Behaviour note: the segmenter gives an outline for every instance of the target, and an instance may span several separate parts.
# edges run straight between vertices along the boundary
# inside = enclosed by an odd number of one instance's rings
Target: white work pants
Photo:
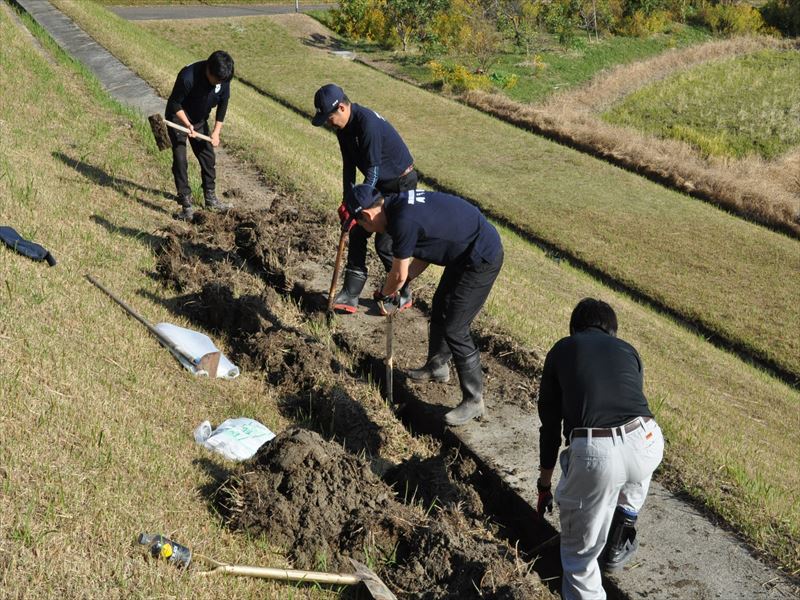
[[[600,570],[597,560],[605,545],[614,512],[617,506],[637,514],[644,504],[653,472],[662,460],[664,444],[662,432],[653,419],[630,433],[624,433],[624,428],[620,429],[621,434],[610,437],[591,437],[572,437],[570,446],[559,455],[562,474],[554,496],[559,506],[561,527],[561,558],[563,570],[562,594],[565,600],[605,600],[606,594],[602,587]]]

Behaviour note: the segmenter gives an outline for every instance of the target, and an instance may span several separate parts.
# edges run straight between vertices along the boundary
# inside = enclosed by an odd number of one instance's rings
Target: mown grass
[[[587,275],[555,260],[508,230],[500,228],[507,251],[507,262],[486,311],[523,343],[544,350],[565,334],[569,314],[577,299],[590,294],[610,301],[620,313],[621,336],[638,346],[646,366],[646,392],[669,437],[667,472],[695,497],[707,503],[748,536],[752,543],[790,570],[799,568],[800,508],[796,494],[800,481],[795,465],[800,451],[800,439],[785,434],[800,427],[800,393],[790,388],[623,295],[612,292]],[[370,71],[371,84],[358,86],[352,65],[299,52],[278,30],[258,20],[214,20],[213,29],[220,37],[210,37],[210,22],[205,30],[194,22],[192,35],[204,40],[202,47],[190,52],[173,44],[188,33],[174,24],[148,25],[166,30],[165,39],[120,20],[88,3],[57,3],[163,93],[168,93],[175,70],[215,46],[233,49],[252,28],[286,43],[285,50],[273,42],[269,52],[252,50],[234,55],[241,73],[268,63],[276,78],[285,72],[287,81],[264,80],[261,85],[272,93],[291,85],[294,93],[281,95],[282,103],[294,97],[306,99],[296,104],[309,112],[314,85],[336,79],[363,95],[382,87],[394,93],[404,107],[408,94]],[[307,118],[236,82],[226,130],[226,143],[270,174],[277,172],[310,206],[332,211],[340,188],[338,149],[334,138],[309,125]],[[469,137],[468,128],[495,122],[447,103],[460,136]],[[431,125],[427,120],[412,127],[411,116],[423,117],[420,107],[433,105],[433,116],[443,118],[432,99],[411,110],[399,130],[415,135],[418,127]],[[683,219],[652,236],[668,235],[676,245],[684,242]],[[555,167],[547,156],[561,151],[549,144],[535,157],[548,163],[535,168],[539,174]],[[567,202],[578,202],[562,188],[542,191],[538,185],[530,188],[542,192],[554,205],[560,192]],[[487,161],[504,155],[488,142],[479,157]],[[570,152],[571,173],[579,174],[583,161]],[[695,205],[673,194],[660,203],[683,202],[681,208]],[[455,147],[443,156],[448,162],[463,160]],[[715,266],[697,255],[697,268],[712,270]],[[784,311],[781,321],[789,334],[794,324]],[[426,171],[431,172],[437,157],[425,155]],[[395,122],[404,112],[394,111],[386,116]],[[585,217],[577,210],[565,224]],[[738,220],[731,220],[731,234],[736,237]],[[604,243],[613,244],[612,232],[605,232]],[[751,226],[746,230],[760,238],[762,231]],[[419,155],[427,145],[421,142],[413,150]],[[716,211],[708,210],[711,219],[721,218]],[[772,486],[767,494],[763,493],[765,481]],[[734,250],[726,244],[720,254]],[[624,183],[631,176],[618,173]],[[638,222],[626,224],[633,231]],[[634,242],[622,234],[625,244]],[[321,65],[328,69],[319,76]],[[716,260],[716,251],[707,255]]]
[[[240,77],[298,110],[310,114],[314,89],[334,79],[357,101],[375,108],[395,125],[409,145],[422,173],[504,218],[531,235],[545,241],[647,297],[789,371],[800,377],[800,336],[786,334],[787,322],[800,319],[796,290],[800,283],[797,242],[746,222],[589,157],[537,137],[461,105],[394,80],[371,69],[304,47],[266,18],[246,18],[191,26],[184,23],[147,23],[142,26],[156,30],[202,57],[210,48],[227,47],[235,56]],[[339,159],[334,140],[328,138],[326,164],[337,164]]]
[[[669,137],[685,141],[695,146],[705,155],[742,157],[755,153],[769,160],[800,144],[800,89],[797,84],[797,75],[800,71],[800,51],[762,51],[754,54],[697,67],[675,75],[664,81],[649,85],[631,94],[617,105],[604,113],[603,118],[611,123],[635,127],[662,137]]]
[[[169,297],[153,278],[154,256],[149,244],[155,231],[171,222],[172,202],[165,201],[159,190],[171,188],[167,155],[157,153],[149,130],[140,117],[119,109],[77,66],[63,60],[51,45],[52,62],[35,51],[31,38],[11,20],[7,4],[0,5],[3,51],[0,55],[0,86],[9,92],[0,104],[0,131],[5,147],[0,162],[0,220],[50,249],[59,263],[51,269],[0,246],[0,596],[11,598],[321,598],[335,595],[246,578],[204,579],[182,573],[168,564],[144,561],[133,542],[140,531],[160,532],[214,558],[254,564],[287,565],[266,543],[230,533],[210,505],[209,492],[216,475],[232,467],[195,444],[191,430],[206,417],[215,423],[232,416],[252,416],[278,432],[286,424],[275,408],[277,400],[256,374],[244,373],[235,383],[193,378],[136,322],[82,277],[90,271],[154,322],[167,321],[198,329],[170,311]],[[89,171],[106,181],[97,184]]]

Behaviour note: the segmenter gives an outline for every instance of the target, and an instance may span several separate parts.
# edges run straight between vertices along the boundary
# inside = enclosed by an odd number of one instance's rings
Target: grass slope
[[[192,50],[195,57],[206,55],[211,48],[225,47],[235,55],[239,76],[300,111],[311,111],[313,92],[320,84],[335,79],[356,101],[375,108],[395,125],[409,145],[423,173],[524,230],[689,319],[773,362],[800,377],[800,336],[786,333],[786,323],[800,321],[796,290],[800,287],[800,247],[796,242],[582,154],[537,137],[474,110],[394,80],[365,67],[303,47],[268,19],[248,18],[203,24],[165,23],[144,25]],[[323,144],[329,154],[325,163],[338,165],[338,148],[331,138]]]
[[[705,154],[740,158],[753,153],[768,159],[776,158],[791,148],[800,145],[800,89],[797,85],[797,75],[800,71],[800,51],[763,51],[751,55],[697,67],[636,91],[603,115],[608,122],[635,127],[663,137],[670,137],[694,144]]]
[[[162,532],[213,558],[286,566],[286,561],[263,542],[254,543],[227,531],[210,508],[204,487],[213,483],[212,473],[231,467],[194,443],[191,430],[206,417],[215,423],[232,416],[249,415],[279,431],[285,424],[275,410],[276,401],[257,376],[244,373],[235,383],[193,378],[136,322],[82,277],[89,270],[154,322],[188,323],[171,313],[163,289],[148,275],[154,267],[150,233],[172,221],[158,190],[170,187],[168,157],[156,151],[148,127],[118,108],[71,63],[46,61],[34,48],[31,37],[12,21],[6,3],[0,8],[3,50],[0,54],[0,87],[15,90],[0,102],[0,130],[5,146],[0,162],[0,221],[49,248],[60,263],[51,269],[0,246],[0,508],[0,596],[11,598],[331,598],[335,594],[309,591],[247,578],[205,579],[187,576],[168,564],[144,562],[132,542],[140,531]],[[105,183],[95,183],[89,169]]]
[[[486,310],[517,338],[530,346],[545,349],[565,334],[569,314],[578,298],[588,295],[604,298],[619,310],[622,336],[637,346],[646,365],[646,392],[669,438],[667,474],[696,498],[708,504],[747,536],[751,542],[792,571],[800,566],[800,504],[795,491],[800,488],[800,475],[795,468],[800,440],[784,433],[800,428],[800,394],[673,323],[549,256],[501,227],[508,260]],[[290,186],[311,206],[331,211],[340,189],[338,149],[334,138],[309,125],[307,118],[235,81],[224,141],[266,172],[279,175],[281,184]],[[189,52],[143,29],[119,20],[90,3],[70,3],[57,0],[78,22],[164,94],[169,93],[176,70],[196,57],[199,51]],[[287,43],[286,55],[279,49],[236,57],[239,68],[251,68],[259,62],[303,78],[307,69],[315,74],[316,82],[352,77],[350,64],[300,53]],[[207,27],[221,37],[207,43],[230,48],[250,27],[264,27],[265,33],[284,41],[279,31],[257,20],[218,20]],[[296,95],[310,108],[313,83],[294,84],[291,78],[284,82],[264,81],[264,87],[297,85]],[[369,75],[373,82],[358,90],[390,87],[386,79],[372,72],[358,70],[358,77]],[[464,117],[452,124],[461,132],[476,125]],[[479,157],[493,160],[500,154],[491,149]],[[176,42],[183,32],[175,30],[167,36]],[[546,153],[560,153],[558,146],[546,145]],[[323,75],[317,74],[318,61],[329,69]],[[674,241],[684,232],[666,229]],[[408,101],[397,89],[391,87],[400,100]],[[696,262],[702,269],[709,266],[698,257]],[[669,202],[683,201],[673,193]],[[447,104],[451,111],[459,112],[458,106]],[[761,236],[760,228],[746,230]]]

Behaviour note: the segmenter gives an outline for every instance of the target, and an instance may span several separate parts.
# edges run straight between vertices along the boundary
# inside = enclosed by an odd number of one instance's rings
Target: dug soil
[[[282,413],[303,427],[283,431],[240,471],[221,483],[215,499],[231,527],[265,539],[284,550],[296,568],[350,572],[349,557],[368,564],[400,598],[553,598],[530,564],[509,542],[515,538],[493,520],[484,500],[493,493],[481,487],[480,467],[456,448],[405,426],[399,417],[408,399],[425,397],[422,420],[428,433],[440,432],[441,413],[461,399],[455,375],[449,384],[415,386],[398,371],[395,375],[395,406],[388,406],[368,381],[383,382],[384,322],[368,304],[357,316],[326,320],[326,298],[310,282],[331,276],[338,231],[336,217],[301,211],[292,196],[279,196],[264,210],[233,210],[224,215],[199,213],[191,225],[177,224],[162,232],[156,276],[179,293],[172,308],[224,339],[233,357],[243,368],[260,373],[277,392]],[[530,409],[540,357],[514,345],[509,337],[492,334],[486,322],[478,336],[485,355],[486,394]],[[424,286],[415,290],[417,308],[397,316],[394,330],[399,365],[424,360],[427,343],[425,310],[433,289]],[[286,304],[300,307],[293,316]]]

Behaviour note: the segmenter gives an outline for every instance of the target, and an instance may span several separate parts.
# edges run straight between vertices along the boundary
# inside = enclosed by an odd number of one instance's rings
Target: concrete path
[[[107,7],[114,13],[128,20],[165,20],[188,19],[199,19],[225,17],[270,15],[309,11],[314,10],[327,10],[336,4],[290,4],[238,5],[213,6],[203,5],[188,6],[184,5],[162,6],[113,6]]]
[[[702,599],[799,598],[798,588],[780,573],[757,560],[735,536],[716,526],[692,506],[679,500],[658,484],[654,484],[644,510],[640,517],[642,542],[633,567],[614,577],[611,582],[619,589],[611,592],[610,597],[661,599]],[[533,412],[491,401],[491,420],[452,430],[455,436],[499,476],[504,486],[518,499],[522,517],[533,514],[536,500],[534,469],[538,444],[538,420]],[[112,96],[145,114],[163,111],[166,102],[149,86],[45,0],[15,0],[17,4],[31,14],[65,50],[86,65],[99,79]],[[227,168],[258,186],[258,175],[243,168],[232,159]],[[174,6],[169,9],[196,12],[197,7]],[[162,7],[154,7],[141,14],[154,14]],[[320,294],[328,290],[324,280],[320,285]],[[549,520],[556,527],[557,517]]]

